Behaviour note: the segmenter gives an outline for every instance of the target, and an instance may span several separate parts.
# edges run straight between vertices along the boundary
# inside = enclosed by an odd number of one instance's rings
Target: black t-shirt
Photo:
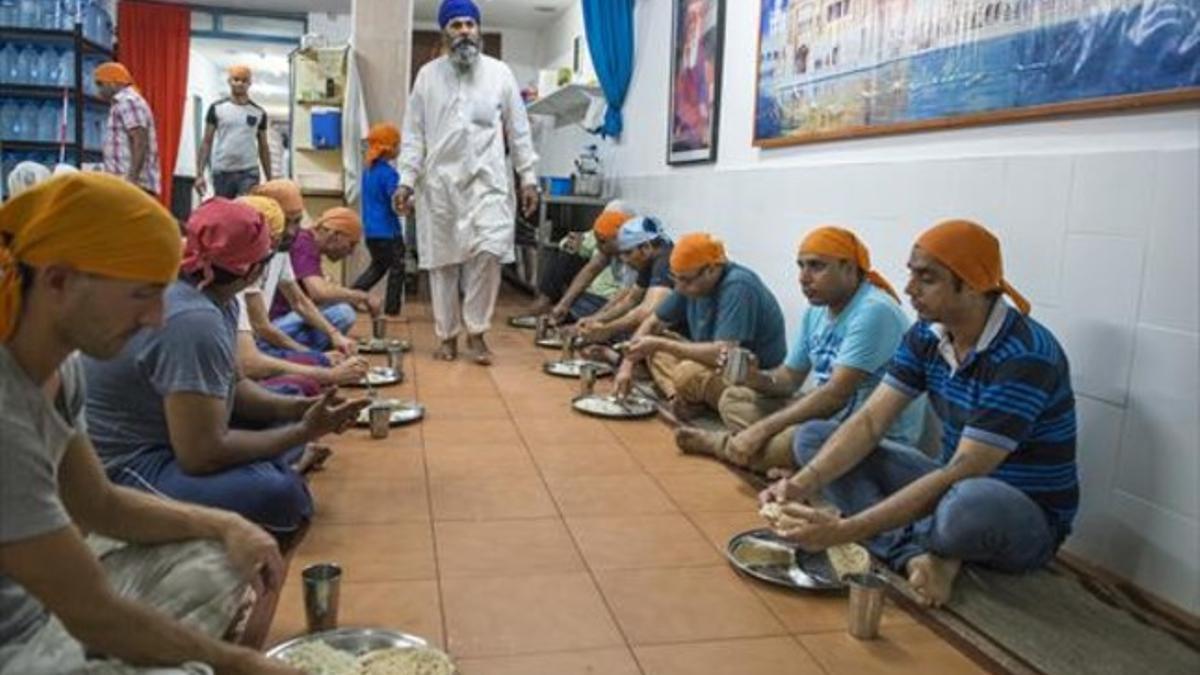
[[[670,258],[673,248],[673,244],[666,244],[660,247],[659,251],[652,260],[650,264],[643,269],[639,269],[636,283],[639,288],[646,290],[652,287],[660,287],[673,288],[673,282],[670,272]]]

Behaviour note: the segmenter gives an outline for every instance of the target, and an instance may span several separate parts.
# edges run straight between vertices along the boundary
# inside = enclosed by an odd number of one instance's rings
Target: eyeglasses
[[[684,276],[671,273],[670,276],[673,281],[676,285],[685,284],[689,284],[695,281],[706,273],[709,268],[707,265],[700,268],[695,272],[689,275]]]

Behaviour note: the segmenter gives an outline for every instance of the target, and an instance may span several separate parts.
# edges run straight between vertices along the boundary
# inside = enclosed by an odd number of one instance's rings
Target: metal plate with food
[[[655,403],[651,400],[634,394],[624,397],[617,397],[613,395],[590,394],[575,397],[572,401],[572,407],[582,413],[599,417],[618,419],[632,419],[652,416],[657,413]]]
[[[535,345],[542,348],[553,349],[561,349],[565,343],[561,335],[553,334],[535,340]]]
[[[404,377],[402,373],[392,368],[378,366],[371,368],[368,372],[367,376],[360,380],[348,383],[343,386],[360,387],[378,387],[394,385],[403,381]]]
[[[386,353],[391,349],[398,349],[403,352],[411,351],[411,343],[407,340],[396,338],[359,338],[357,343],[359,352],[365,354],[382,354]]]
[[[538,316],[534,315],[526,315],[524,316],[514,316],[509,318],[508,322],[510,326],[523,329],[533,329],[537,328],[538,320]]]
[[[593,367],[596,377],[604,377],[613,374],[613,367],[607,363],[586,359],[572,359],[547,361],[543,365],[544,372],[551,375],[570,378],[580,378],[582,366],[589,365]]]
[[[795,545],[775,535],[771,530],[763,528],[747,531],[732,537],[726,548],[726,555],[731,564],[741,572],[758,579],[794,589],[823,591],[838,590],[844,587],[825,552],[811,553],[801,550]]]
[[[417,402],[398,399],[379,399],[376,403],[390,406],[392,410],[389,425],[393,427],[411,423],[422,419],[426,413],[423,405]],[[361,410],[356,420],[356,425],[362,427],[370,427],[370,407]]]
[[[455,675],[457,670],[449,656],[437,649],[430,647],[425,639],[391,630],[366,628],[343,628],[306,635],[283,643],[267,651],[266,656],[284,661],[310,675]]]

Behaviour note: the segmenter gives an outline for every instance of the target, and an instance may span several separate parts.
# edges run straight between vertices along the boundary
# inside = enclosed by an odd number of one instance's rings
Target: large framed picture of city
[[[768,147],[863,136],[994,123],[1048,116],[1200,101],[1200,3],[1195,0],[760,0],[754,145]]]
[[[673,4],[673,26],[668,143],[668,164],[677,164],[715,161],[718,137],[724,20],[724,0],[671,0]]]

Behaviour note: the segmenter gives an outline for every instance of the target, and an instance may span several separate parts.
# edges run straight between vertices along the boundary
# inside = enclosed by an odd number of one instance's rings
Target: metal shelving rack
[[[85,147],[85,110],[87,105],[107,107],[108,103],[102,99],[85,93],[83,67],[85,55],[98,55],[112,61],[114,51],[83,37],[81,24],[77,22],[71,31],[41,29],[7,26],[0,27],[0,42],[12,40],[39,43],[55,42],[72,45],[74,53],[74,87],[18,84],[0,84],[0,98],[14,97],[27,99],[34,98],[61,100],[65,94],[75,101],[74,116],[75,137],[73,141],[63,138],[58,141],[24,141],[0,140],[0,152],[7,150],[42,152],[56,152],[62,160],[68,149],[72,150],[77,166],[90,159],[99,159],[102,155],[101,149]]]

